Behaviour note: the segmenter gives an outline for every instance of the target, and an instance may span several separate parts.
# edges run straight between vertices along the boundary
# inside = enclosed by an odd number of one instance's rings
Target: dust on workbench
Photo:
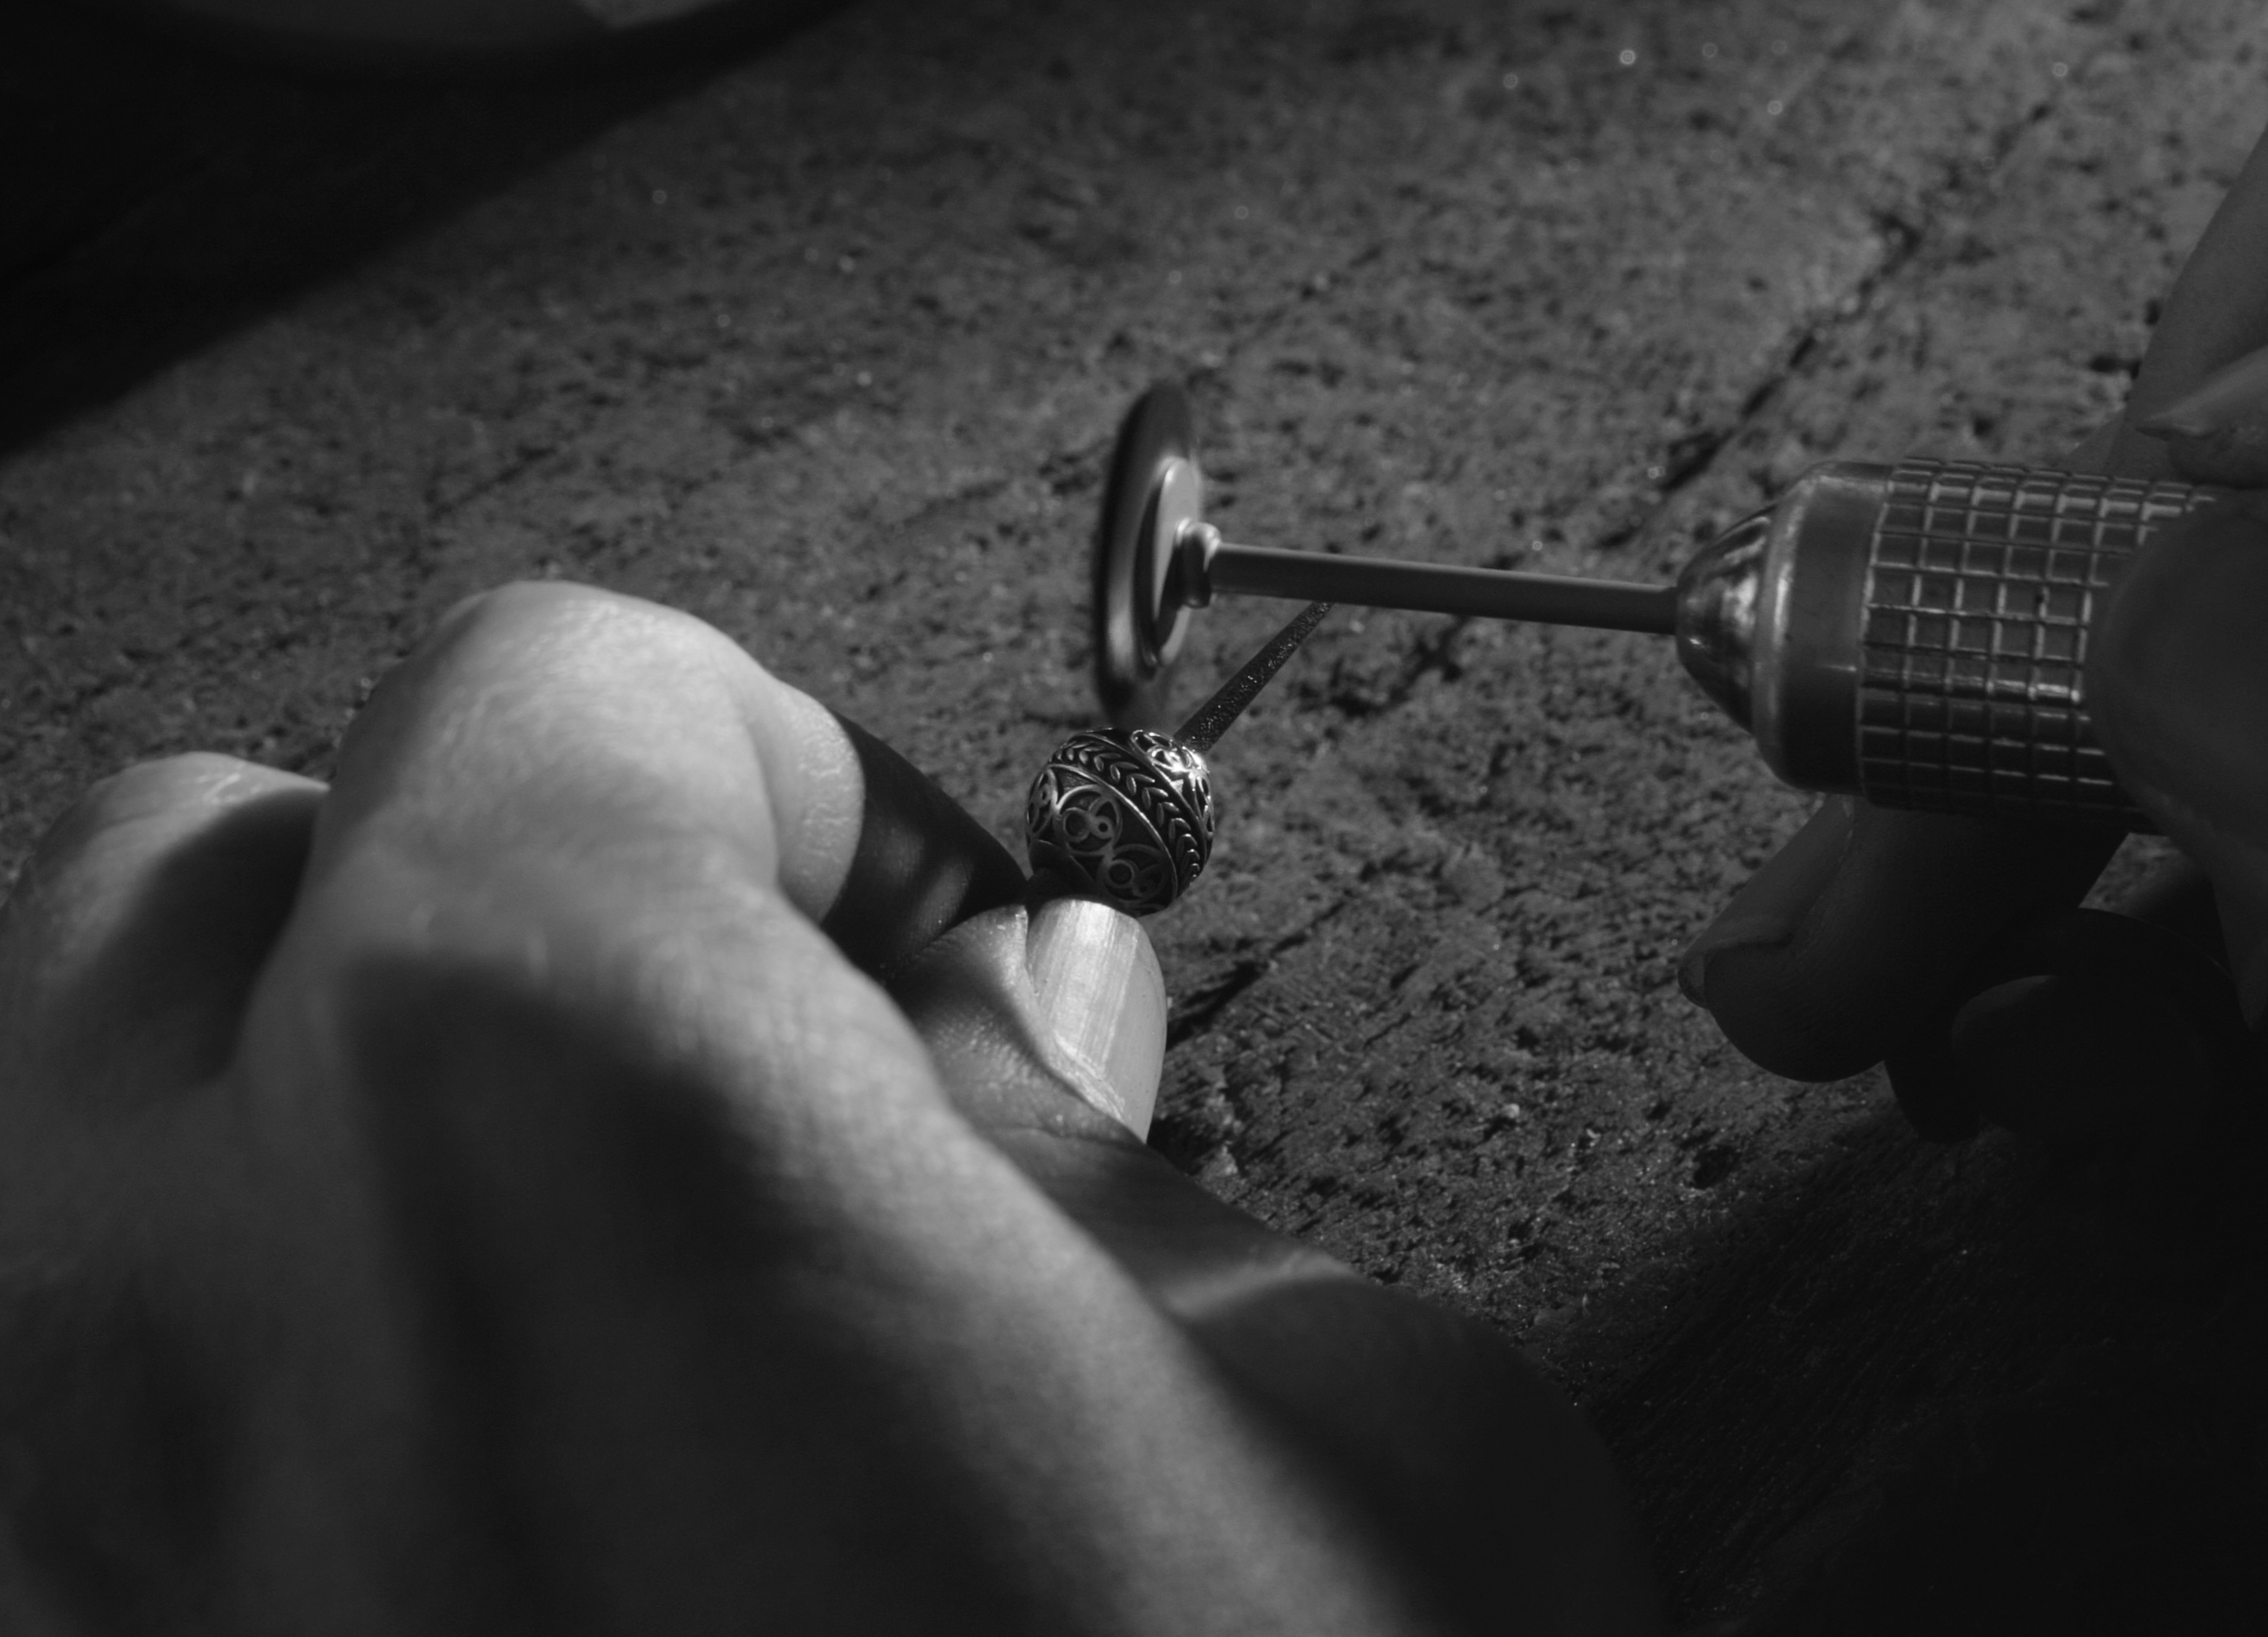
[[[11,863],[77,789],[132,758],[202,745],[314,770],[371,681],[456,597],[512,576],[568,576],[688,606],[916,758],[1009,838],[1029,773],[1087,710],[1084,553],[1113,422],[1152,378],[1190,383],[1216,518],[1236,540],[1651,578],[1817,459],[1907,452],[2037,460],[2067,446],[2119,403],[2169,281],[2264,120],[2258,8],[2235,0],[1409,4],[858,4],[776,48],[615,103],[466,87],[331,138],[313,179],[256,142],[146,173],[0,295],[48,313],[0,488],[0,855]],[[2257,1516],[2258,1413],[2227,1367],[2258,1323],[2249,1215],[2209,1191],[2235,1150],[2051,1156],[1997,1137],[1940,1150],[1904,1133],[1877,1077],[1796,1087],[1749,1068],[1676,992],[1678,950],[1805,813],[1652,639],[1343,611],[1220,746],[1225,822],[1211,878],[1153,930],[1177,1008],[1156,1143],[1222,1196],[1393,1282],[1484,1316],[1524,1345],[1593,1412],[1638,1492],[1675,1610],[1697,1619],[1800,1582],[1792,1619],[1853,1632],[1914,1598],[1909,1626],[1950,1632],[2042,1582],[2074,1589],[2070,1631],[2127,1605],[2105,1538],[2153,1541],[2152,1576],[2214,1584],[2219,1522]],[[261,232],[205,241],[237,174],[326,191],[390,163],[404,217],[336,266],[277,267]],[[55,382],[119,369],[89,290],[159,305],[232,283],[206,313],[224,334],[87,409]],[[1280,610],[1219,606],[1194,638],[1189,697],[1259,640]],[[469,156],[478,187],[451,181],[448,137],[521,144]]]

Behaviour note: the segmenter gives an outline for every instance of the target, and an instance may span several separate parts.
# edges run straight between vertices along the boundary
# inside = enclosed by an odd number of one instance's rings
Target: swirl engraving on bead
[[[1027,805],[1027,838],[1033,867],[1064,876],[1132,915],[1144,915],[1167,907],[1188,889],[1205,867],[1214,837],[1215,817],[1208,770],[1201,753],[1162,733],[1140,729],[1090,730],[1075,734],[1058,748],[1034,782]]]

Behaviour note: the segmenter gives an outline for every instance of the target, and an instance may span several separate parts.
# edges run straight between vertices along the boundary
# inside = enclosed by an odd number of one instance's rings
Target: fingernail
[[[1723,957],[1786,948],[1793,940],[1832,878],[1849,841],[1852,812],[1847,802],[1830,799],[1765,863],[1719,914],[1685,950],[1677,970],[1678,985],[1689,1002],[1708,1009],[1709,967]]]
[[[1145,1138],[1152,1119],[1166,1041],[1167,998],[1156,956],[1139,921],[1107,905],[1084,898],[1061,898],[1044,902],[1033,910],[1027,945],[1027,965],[1040,1008],[1064,1061],[1062,1066],[1089,1101]]]
[[[1793,938],[1795,922],[1780,917],[1742,917],[1726,914],[1714,922],[1685,950],[1677,970],[1677,984],[1687,1001],[1707,1010],[1708,970],[1712,963],[1731,952],[1783,947]]]
[[[2191,481],[2244,488],[2268,484],[2268,346],[2241,357],[2212,374],[2176,401],[2137,421],[2135,430],[2161,441],[2177,473]]]
[[[2241,428],[2268,427],[2268,347],[2263,347],[2213,372],[2179,398],[2137,422],[2136,429],[2148,436],[2161,438],[2208,438]]]

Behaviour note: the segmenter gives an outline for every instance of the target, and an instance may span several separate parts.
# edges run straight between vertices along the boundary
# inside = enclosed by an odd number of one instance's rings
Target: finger
[[[1914,1129],[1926,1139],[1950,1141],[1971,1136],[1987,1121],[2029,1135],[2072,1141],[2130,1138],[2187,1126],[2250,1084],[2252,1054],[2228,976],[2220,919],[2210,879],[2195,862],[2176,854],[2110,913],[2080,909],[2034,921],[2002,939],[1956,978],[1932,1024],[1899,1043],[1885,1061],[1893,1090]]]
[[[1137,1137],[1147,1137],[1166,1047],[1167,1001],[1156,956],[1140,921],[1097,899],[1053,896],[1030,907],[1023,961],[1042,1017],[1068,1076],[1078,1083],[1089,1101],[1124,1124]]]
[[[112,1612],[152,1628],[213,1615],[192,1570],[231,1504],[248,1421],[219,1413],[212,1339],[230,1332],[193,1297],[259,1287],[230,1239],[247,1204],[226,1143],[215,1140],[228,1118],[219,1075],[236,1051],[247,998],[291,907],[323,789],[312,781],[219,756],[186,756],[136,766],[96,786],[49,831],[20,876],[0,921],[0,1426],[11,1473],[6,1604]]]
[[[460,604],[375,694],[341,746],[342,777],[317,841],[316,876],[336,841],[399,825],[434,856],[485,857],[498,851],[497,820],[544,820],[496,863],[552,870],[617,861],[626,838],[644,837],[658,852],[710,826],[750,870],[814,920],[833,903],[855,854],[863,792],[856,760],[843,728],[816,702],[770,676],[714,628],[670,609],[569,586],[512,586]]]
[[[2220,1084],[2216,1063],[2205,1040],[2182,1009],[2139,995],[2129,987],[2043,975],[1996,987],[1970,1000],[1953,1020],[1949,1045],[1962,1079],[1973,1087],[1982,1119],[2027,1136],[2072,1143],[2137,1139],[2156,1127],[2184,1125],[2211,1106]]]
[[[2110,470],[2152,477],[2164,473],[2167,456],[2135,429],[2147,424],[2226,366],[2268,346],[2268,289],[2260,274],[2268,265],[2268,136],[2262,137],[2202,235],[2167,298],[2138,373],[2123,420],[2129,431],[2115,448]]]
[[[2169,532],[2123,575],[2095,632],[2087,676],[2097,731],[2124,785],[2218,885],[2232,969],[2247,1018],[2259,1017],[2268,994],[2268,760],[2259,752],[2268,736],[2268,648],[2259,638],[2268,617],[2268,503],[2247,498]]]
[[[504,733],[474,739],[490,764],[477,768],[441,757],[397,757],[394,765],[431,767],[440,791],[431,811],[448,811],[447,789],[482,792],[482,800],[540,800],[556,784],[566,814],[590,818],[602,846],[614,832],[598,788],[615,768],[624,773],[622,800],[642,787],[628,772],[645,760],[686,769],[706,764],[720,783],[698,811],[731,811],[748,855],[797,908],[848,943],[854,960],[883,971],[962,914],[1017,897],[1023,875],[983,830],[894,751],[758,666],[718,631],[677,612],[567,588],[519,587],[459,612],[372,702],[349,744],[387,745],[405,722],[445,736],[464,724],[432,722],[422,702],[446,694],[468,719],[526,708],[530,691],[579,700],[589,713],[577,767],[545,767]],[[476,648],[534,683],[483,702],[461,670],[454,629],[475,621],[489,634]],[[475,834],[488,815],[465,814]],[[519,635],[491,640],[507,624]],[[563,830],[552,843],[573,848]]]
[[[1071,1096],[1088,1077],[1065,1054],[1033,976],[1047,964],[1031,925],[1065,907],[1059,899],[1030,915],[1021,907],[972,919],[941,939],[905,973],[896,988],[959,1110],[1248,1391],[1356,1483],[1393,1538],[1462,1625],[1475,1629],[1550,1628],[1550,1610],[1587,1609],[1597,1630],[1650,1630],[1650,1585],[1631,1514],[1602,1449],[1566,1401],[1493,1332],[1359,1278],[1342,1264],[1221,1203],[1137,1140],[1094,1091]],[[1139,926],[1097,904],[1089,912]]]
[[[218,1072],[232,1051],[247,995],[291,909],[324,789],[317,782],[230,758],[198,754],[141,764],[99,783],[56,822],[27,863],[0,919],[0,1035],[15,1058],[7,1083],[20,1095],[66,1094],[78,1107],[127,1106],[204,1082]]]
[[[283,987],[320,991],[372,959],[468,963],[547,1001],[601,1008],[630,1036],[683,1034],[688,1052],[716,1053],[720,1074],[750,1058],[807,1067],[813,1077],[894,1085],[894,1103],[938,1101],[920,1046],[873,986],[858,981],[810,924],[839,892],[856,855],[865,794],[858,758],[842,726],[705,624],[660,606],[573,586],[512,586],[461,605],[379,689],[343,741],[333,790],[318,825]],[[792,1075],[781,1070],[774,1095],[778,1141],[801,1141]],[[858,1097],[838,1111],[851,1124],[873,1116],[873,1097]],[[877,1153],[903,1145],[867,1132]],[[306,1029],[311,1021],[279,1016],[278,1028]]]
[[[1024,874],[983,826],[902,756],[856,724],[838,717],[837,725],[850,745],[861,788],[856,848],[820,924],[860,969],[886,979],[946,929],[972,914],[1015,902],[1024,892]]]
[[[1846,797],[1830,801],[1690,947],[1679,971],[1685,993],[1710,1011],[1732,1043],[1760,1065],[1790,1078],[1819,1081],[1855,1074],[1881,1060],[1933,1006],[1950,975],[1973,961],[2016,920],[2073,903],[2106,863],[2117,841],[2088,831],[2051,830],[1951,816],[1889,811]]]
[[[1064,1047],[1033,977],[1044,957],[1033,938],[1034,913],[1020,906],[972,918],[937,942],[901,977],[894,995],[926,1045],[943,1086],[962,1116],[1018,1163],[1065,1213],[1099,1237],[1171,1310],[1194,1312],[1219,1267],[1267,1268],[1270,1276],[1346,1276],[1343,1266],[1215,1202],[1151,1149],[1110,1105],[1116,1091],[1100,1086]]]
[[[2116,913],[2073,908],[2026,921],[1968,958],[1926,1021],[1890,1049],[1884,1066],[1902,1110],[1919,1135],[1948,1142],[1973,1135],[1985,1121],[2030,1135],[2069,1141],[2132,1138],[2171,1129],[2193,1129],[2201,1116],[2241,1106],[2255,1079],[2254,1054],[2228,975],[2220,912],[2210,878],[2194,861],[2176,855],[2119,903]]]
[[[2268,262],[2268,135],[2264,135],[2202,235],[2166,298],[2126,403],[2104,436],[2084,445],[2073,468],[2153,479],[2179,474],[2206,482],[2250,481],[2250,478],[2228,475],[2209,439],[2183,448],[2182,440],[2167,441],[2163,423],[2213,376],[2268,345],[2268,291],[2258,274]]]
[[[2268,349],[2261,349],[2211,374],[2180,399],[2153,414],[2139,428],[2146,435],[2161,439],[2176,472],[2193,481],[2236,487],[2258,487],[2268,483]]]
[[[2143,1140],[2154,1132],[2187,1129],[2214,1110],[2234,1111],[2253,1090],[2252,1051],[2222,966],[2182,933],[2122,914],[2081,908],[2040,918],[2013,934],[1962,978],[1940,1043],[1945,1060],[1936,1081],[1965,1097],[1973,1117],[2036,1136],[2069,1141]],[[1902,1052],[1889,1060],[1893,1083],[1900,1087],[1912,1065]]]
[[[1126,1273],[949,1103],[906,1019],[789,904],[782,865],[807,830],[751,722],[773,684],[707,628],[630,600],[556,587],[512,590],[465,607],[377,695],[343,747],[298,910],[254,1002],[243,1062],[247,1099],[313,1153],[372,1145],[358,1199],[379,1245],[395,1247],[435,1379],[467,1383],[466,1438],[538,1573],[601,1597],[625,1630],[772,1618],[892,1629],[947,1605],[984,1628],[1392,1631],[1412,1627],[1433,1594],[1403,1572],[1348,1487],[1268,1422]],[[1085,1115],[1138,1156],[1132,1135],[1054,1087],[1063,1117]],[[335,1183],[308,1212],[350,1213]],[[572,1543],[606,1544],[586,1565]]]

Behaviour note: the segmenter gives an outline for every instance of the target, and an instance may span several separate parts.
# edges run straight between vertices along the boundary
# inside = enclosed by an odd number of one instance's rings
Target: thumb
[[[1167,1001],[1157,958],[1141,922],[1095,899],[1049,897],[977,914],[930,945],[895,986],[895,995],[921,1033],[948,1093],[967,1117],[982,1128],[1059,1125],[1065,1117],[1066,1092],[1142,1139],[1151,1122],[1164,1054]]]
[[[2219,889],[2240,996],[2250,1018],[2268,1001],[2268,497],[2246,496],[2168,532],[2132,562],[2112,593],[2091,642],[2087,682],[2098,737],[2129,792],[2207,873]]]
[[[1024,965],[1057,1048],[1084,1095],[1144,1138],[1152,1120],[1166,1045],[1167,997],[1156,955],[1140,921],[1102,902],[1082,897],[1063,897],[1043,900],[1030,914]]]

